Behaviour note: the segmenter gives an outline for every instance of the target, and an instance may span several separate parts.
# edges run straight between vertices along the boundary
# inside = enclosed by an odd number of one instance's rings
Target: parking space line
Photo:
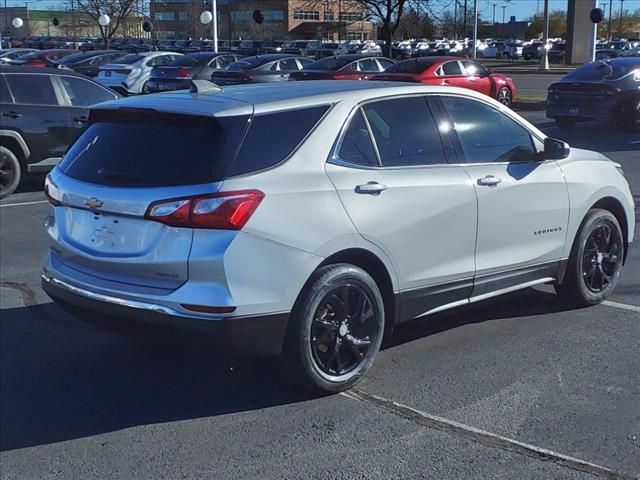
[[[44,203],[48,203],[48,201],[46,200],[41,200],[39,201],[34,201],[28,202],[18,203],[0,204],[0,208],[9,207],[22,206],[40,204]]]
[[[640,306],[633,305],[616,302],[606,300],[601,303],[604,305],[612,307],[631,311],[635,312],[640,313]]]
[[[352,389],[339,395],[377,407],[425,427],[434,429],[463,437],[486,446],[524,455],[543,461],[547,461],[578,471],[616,480],[638,480],[638,477],[553,451],[486,431],[451,420],[426,413],[384,398],[356,389]]]

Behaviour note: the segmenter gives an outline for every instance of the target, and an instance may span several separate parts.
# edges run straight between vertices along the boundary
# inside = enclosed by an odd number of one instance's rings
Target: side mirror
[[[548,137],[544,141],[544,158],[547,159],[558,160],[563,159],[568,157],[570,153],[570,146],[566,142]]]

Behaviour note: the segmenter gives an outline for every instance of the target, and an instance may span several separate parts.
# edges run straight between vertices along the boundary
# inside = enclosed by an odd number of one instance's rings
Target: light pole
[[[111,19],[110,18],[107,14],[103,14],[99,16],[98,21],[100,27],[103,34],[103,37],[105,41],[105,48],[107,49],[109,48],[109,44],[108,27],[110,23]]]
[[[217,21],[217,0],[212,0],[212,8],[211,12],[205,11],[200,15],[200,19],[201,23],[206,24],[212,23],[212,32],[213,52],[218,54],[218,44]]]
[[[476,59],[477,49],[478,22],[478,0],[474,0],[474,19],[473,40],[473,44],[472,55],[473,59]]]
[[[549,32],[549,0],[544,0],[544,8],[543,31],[543,39],[542,52],[540,61],[539,70],[549,70],[548,50],[547,48]]]
[[[606,18],[606,8],[608,5],[608,3],[606,2],[602,2],[603,12],[603,18]],[[608,35],[607,33],[607,37],[608,39]]]
[[[619,38],[622,38],[623,28],[623,12],[624,14],[623,4],[624,0],[620,0],[620,9],[619,28]]]
[[[497,4],[493,3],[495,4],[492,4],[493,10],[493,25],[495,25],[496,21],[495,22],[496,14],[496,8]]]
[[[502,23],[505,24],[505,15],[507,6],[506,5],[504,5],[502,6],[501,7],[503,11],[502,14]]]

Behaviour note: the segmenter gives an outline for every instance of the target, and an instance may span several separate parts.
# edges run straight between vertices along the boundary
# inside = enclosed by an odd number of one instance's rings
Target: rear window
[[[252,121],[248,132],[236,159],[229,172],[229,176],[235,176],[260,171],[274,166],[287,159],[310,132],[330,107],[325,105],[316,107],[286,111],[255,116]]]
[[[206,63],[206,58],[200,57],[185,56],[181,56],[170,64],[171,66],[180,67],[191,67],[196,66],[200,63]]]
[[[305,68],[316,70],[321,70],[332,71],[337,70],[343,67],[357,59],[352,57],[328,57],[328,58],[320,60],[310,65]]]
[[[134,187],[153,187],[200,184],[222,180],[246,129],[248,117],[240,116],[216,119],[175,115],[146,115],[127,111],[125,118],[122,114],[96,111],[92,113],[91,124],[67,152],[59,167],[65,174],[76,179],[95,184]]]
[[[629,74],[636,69],[640,68],[640,58],[637,62],[625,61],[607,61],[605,60],[593,62],[579,67],[563,79],[569,81],[590,82],[598,82],[604,80],[614,80]]]
[[[129,54],[124,56],[119,59],[118,60],[118,64],[125,64],[130,65],[136,63],[144,58],[144,56],[140,55],[133,54]]]

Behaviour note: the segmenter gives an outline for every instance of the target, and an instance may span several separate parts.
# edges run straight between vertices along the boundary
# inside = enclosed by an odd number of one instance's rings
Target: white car
[[[481,46],[478,50],[477,56],[480,58],[510,58],[508,57],[517,58],[522,56],[523,46],[522,44],[507,42],[494,42],[483,48]],[[514,48],[513,53],[510,55],[510,49],[513,44]]]
[[[108,64],[101,66],[97,79],[99,83],[112,89],[124,95],[134,94],[149,93],[146,84],[150,77],[151,70],[155,67],[164,66],[172,62],[183,54],[172,52],[144,52],[126,55],[118,60],[118,64]]]
[[[315,391],[336,392],[353,386],[371,366],[383,340],[397,324],[535,285],[553,282],[563,300],[582,306],[598,304],[613,292],[635,230],[634,200],[620,166],[599,153],[573,148],[549,137],[505,106],[471,89],[392,82],[316,81],[219,88],[194,85],[191,90],[166,96],[132,97],[102,104],[93,108],[86,129],[46,180],[45,191],[51,204],[46,224],[48,244],[42,275],[43,287],[54,300],[82,320],[139,336],[161,324],[209,331],[230,346],[253,344],[260,350],[281,353],[290,378]]]

